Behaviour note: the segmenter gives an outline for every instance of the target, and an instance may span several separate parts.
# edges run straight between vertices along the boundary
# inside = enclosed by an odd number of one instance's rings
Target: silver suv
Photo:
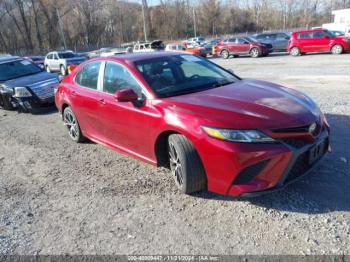
[[[51,52],[46,55],[44,64],[46,71],[50,73],[51,72],[55,71],[56,72],[60,72],[63,76],[67,74],[67,67],[70,65],[78,65],[86,60],[86,58],[81,56],[76,55],[76,54],[71,51],[65,51],[61,52],[53,51],[55,52]]]

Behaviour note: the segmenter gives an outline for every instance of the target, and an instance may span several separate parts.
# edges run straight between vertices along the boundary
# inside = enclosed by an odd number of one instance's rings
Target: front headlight
[[[27,97],[31,97],[32,95],[28,90],[26,87],[15,87],[14,89],[15,93],[14,91],[14,97],[20,98]]]
[[[228,141],[244,143],[266,143],[277,142],[272,138],[267,136],[263,133],[259,131],[255,130],[243,130],[221,129],[217,128],[205,127],[203,125],[202,129],[206,132],[208,136],[218,139]]]

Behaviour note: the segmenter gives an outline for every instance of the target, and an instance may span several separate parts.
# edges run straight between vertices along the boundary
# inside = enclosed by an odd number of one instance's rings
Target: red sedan
[[[331,52],[334,54],[339,54],[350,51],[350,37],[341,36],[337,36],[332,32],[327,30],[321,29],[317,29],[313,30],[309,30],[294,32],[291,35],[288,46],[288,52],[293,56],[299,56],[299,55],[311,52]]]
[[[190,54],[166,52],[156,52],[145,54],[132,54],[89,60],[78,67],[58,85],[56,92],[56,103],[71,138],[78,143],[86,138],[154,165],[170,167],[176,184],[181,191],[188,194],[203,190],[207,190],[221,194],[235,196],[274,190],[280,188],[309,171],[325,154],[329,147],[329,127],[325,118],[316,104],[304,94],[275,84],[256,80],[243,80],[230,72],[207,60]]]

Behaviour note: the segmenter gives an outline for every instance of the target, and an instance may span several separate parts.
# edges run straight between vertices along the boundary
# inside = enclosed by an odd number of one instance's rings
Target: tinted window
[[[278,39],[276,40],[286,40],[290,38],[287,34],[282,33],[278,33],[276,38]]]
[[[53,54],[50,54],[46,57],[49,59],[53,59]]]
[[[323,32],[314,32],[313,34],[313,38],[323,38],[327,35]]]
[[[255,38],[257,38],[257,40],[265,40],[266,39],[266,35],[259,35]]]
[[[70,52],[65,52],[67,53],[58,53],[59,58],[63,59],[70,58],[74,58],[75,57],[74,53]]]
[[[310,33],[300,33],[299,35],[298,33],[298,38],[301,39],[308,39],[312,38],[312,34]]]
[[[80,85],[89,88],[97,90],[98,80],[99,72],[101,64],[101,62],[94,62],[86,65],[84,67],[77,75],[75,81]]]
[[[248,42],[246,39],[242,38],[238,38],[236,43],[243,44]]]
[[[238,81],[236,77],[212,63],[204,59],[190,55],[176,55],[150,59],[135,62],[135,66],[142,75],[154,92],[160,97],[169,97],[189,93],[197,92],[229,84]]]
[[[134,78],[125,67],[122,66],[115,63],[107,63],[106,65],[103,84],[104,91],[110,94],[115,94],[118,90],[127,89],[133,89],[140,97],[141,95],[141,88],[137,82]]]
[[[14,61],[0,64],[0,81],[4,81],[30,75],[36,74],[42,71],[39,67],[27,60],[16,60],[18,61]]]

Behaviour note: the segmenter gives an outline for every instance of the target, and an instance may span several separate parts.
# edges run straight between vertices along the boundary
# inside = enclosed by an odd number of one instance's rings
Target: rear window
[[[74,53],[68,52],[66,53],[58,53],[59,58],[63,59],[70,58],[74,58],[75,57]]]

